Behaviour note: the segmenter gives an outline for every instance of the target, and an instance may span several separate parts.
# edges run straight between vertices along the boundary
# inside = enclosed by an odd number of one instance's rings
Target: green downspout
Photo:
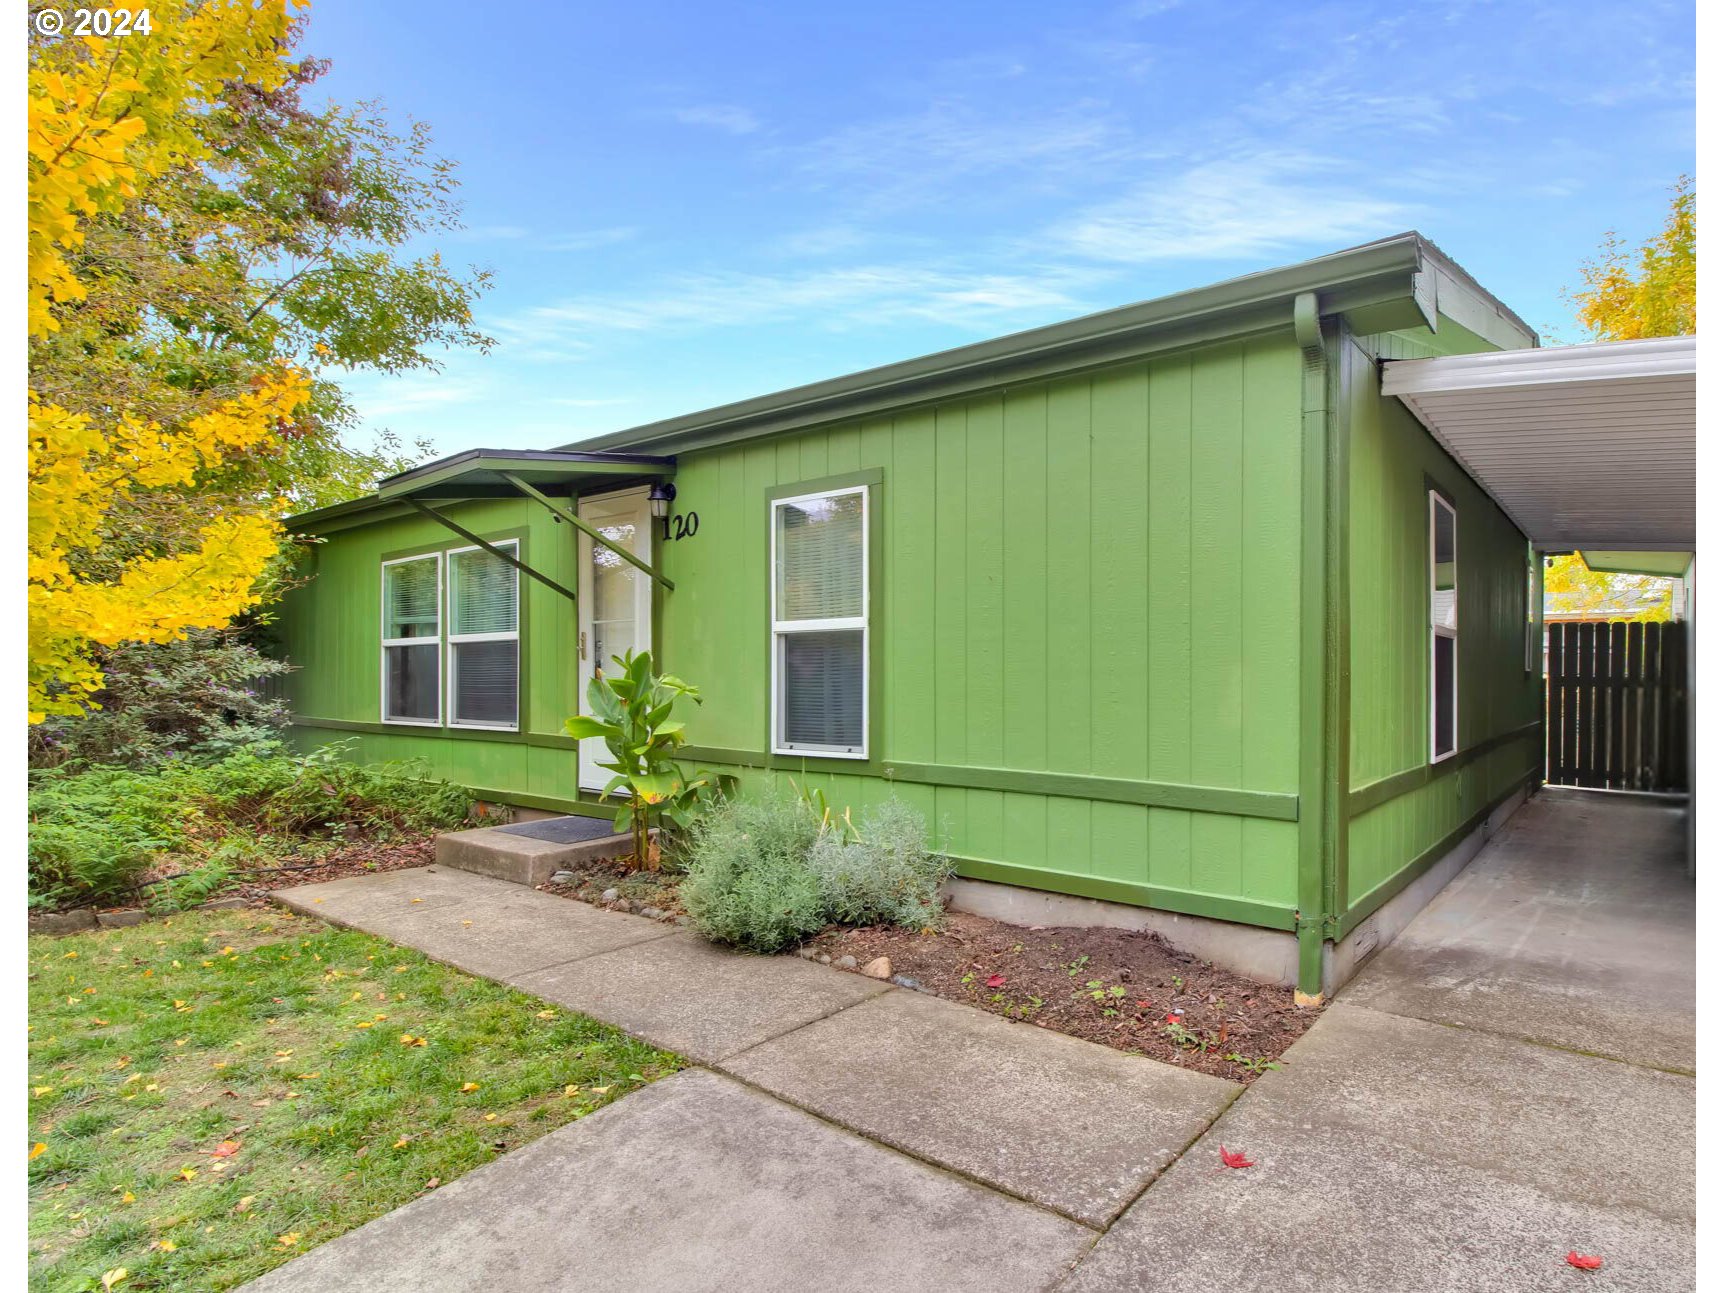
[[[1339,484],[1331,402],[1330,348],[1335,334],[1333,324],[1326,332],[1314,293],[1302,293],[1294,301],[1294,333],[1302,352],[1301,449],[1302,516],[1301,545],[1299,856],[1297,895],[1298,982],[1295,1000],[1312,1005],[1322,1000],[1324,947],[1327,924],[1331,869],[1340,830],[1345,829],[1336,756],[1341,737],[1337,699],[1342,676],[1338,648],[1341,613],[1336,579],[1339,536],[1336,513]]]

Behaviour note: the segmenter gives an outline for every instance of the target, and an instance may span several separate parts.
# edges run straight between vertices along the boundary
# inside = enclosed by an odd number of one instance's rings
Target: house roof
[[[1542,551],[1609,550],[1690,552],[1695,544],[1697,338],[1688,336],[1387,362],[1383,367],[1382,392],[1399,398]]]
[[[1315,292],[1320,315],[1345,314],[1356,333],[1369,333],[1435,325],[1439,311],[1498,347],[1536,347],[1537,333],[1422,235],[1408,232],[1310,260],[1054,324],[587,439],[565,448],[640,451],[667,454],[792,430],[818,422],[953,396],[1012,380],[1028,380],[1119,361],[1155,349],[1289,324],[1296,297]]]

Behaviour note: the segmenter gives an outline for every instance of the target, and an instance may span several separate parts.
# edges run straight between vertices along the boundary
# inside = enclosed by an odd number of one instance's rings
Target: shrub
[[[687,874],[681,886],[682,902],[699,929],[710,939],[765,954],[778,952],[820,929],[826,922],[819,884],[807,860],[819,833],[815,819],[795,800],[777,798],[758,801],[723,800],[694,824],[687,845]]]
[[[808,859],[820,886],[823,905],[831,922],[850,925],[890,924],[915,929],[937,927],[944,915],[938,889],[952,873],[952,862],[942,853],[926,848],[927,826],[921,814],[901,800],[891,799],[864,811],[857,826],[849,829],[848,814],[838,823],[829,818]]]
[[[121,763],[133,768],[179,758],[210,762],[239,750],[259,748],[279,740],[289,717],[287,703],[273,695],[290,666],[267,657],[226,630],[194,630],[181,640],[167,643],[128,643],[101,650],[99,662],[104,674],[102,689],[91,699],[97,707],[79,716],[52,716],[28,729],[29,760],[32,767]]]
[[[29,888],[33,906],[114,901],[129,897],[162,855],[173,855],[179,864],[169,869],[197,873],[198,879],[179,884],[183,896],[216,889],[225,878],[206,862],[236,872],[278,840],[284,849],[309,839],[389,836],[461,824],[473,801],[464,788],[432,779],[411,764],[370,768],[344,760],[344,742],[307,755],[240,753],[207,765],[179,759],[145,771],[107,766],[34,772],[29,797]]]

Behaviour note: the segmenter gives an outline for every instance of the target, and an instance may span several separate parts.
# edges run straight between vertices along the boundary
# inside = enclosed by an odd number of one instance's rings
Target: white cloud
[[[1126,195],[1095,206],[1049,229],[1047,238],[1064,251],[1093,260],[1132,263],[1160,260],[1256,256],[1290,246],[1315,243],[1333,247],[1407,227],[1408,210],[1400,203],[1353,190],[1339,180],[1337,164],[1309,156],[1272,154],[1199,164],[1167,179],[1139,181]]]
[[[583,251],[611,245],[630,240],[638,235],[638,228],[631,226],[617,226],[588,230],[574,230],[547,236],[540,245],[545,251]]]
[[[670,115],[676,120],[684,124],[711,128],[737,135],[751,134],[759,130],[762,124],[757,116],[747,108],[730,104],[704,104],[673,110]]]

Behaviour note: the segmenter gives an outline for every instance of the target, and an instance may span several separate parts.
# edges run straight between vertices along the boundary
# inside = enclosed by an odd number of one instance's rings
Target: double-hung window
[[[450,726],[514,730],[518,725],[519,681],[519,575],[515,567],[490,551],[475,547],[451,550],[448,554],[449,673],[448,681]],[[517,546],[512,540],[493,545],[514,555]]]
[[[1430,759],[1434,764],[1456,753],[1458,600],[1457,519],[1453,505],[1434,489],[1428,492],[1429,535]]]
[[[436,553],[385,562],[382,567],[382,714],[385,722],[436,726],[440,724],[442,556]]]
[[[868,544],[869,500],[866,485],[771,501],[772,747],[775,753],[865,759],[868,751],[869,633]]]

